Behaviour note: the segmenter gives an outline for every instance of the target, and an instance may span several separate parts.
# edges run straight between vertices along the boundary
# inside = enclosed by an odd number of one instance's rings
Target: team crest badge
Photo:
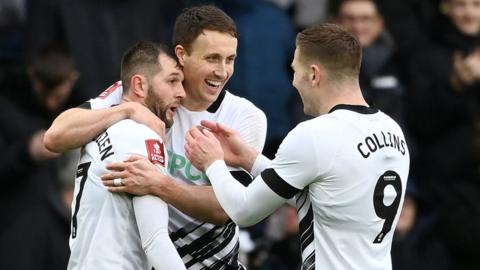
[[[165,155],[163,143],[162,143],[158,140],[154,139],[150,139],[145,141],[147,149],[148,159],[154,164],[160,164],[161,166],[165,167]]]

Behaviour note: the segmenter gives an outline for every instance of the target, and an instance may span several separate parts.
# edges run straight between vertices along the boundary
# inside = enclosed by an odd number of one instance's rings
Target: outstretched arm
[[[215,224],[225,224],[229,219],[227,215],[218,202],[211,186],[199,186],[182,184],[174,180],[164,173],[158,171],[154,165],[144,158],[136,156],[133,156],[124,162],[109,164],[106,168],[113,171],[101,177],[104,184],[113,192],[126,192],[137,195],[153,194],[188,215],[203,221]],[[124,186],[113,186],[113,179],[117,178],[122,178]]]
[[[274,192],[267,183],[257,178],[266,177],[271,177],[273,174],[267,174],[257,177],[247,188],[242,185],[231,176],[223,160],[224,156],[233,164],[238,165],[249,171],[253,170],[259,172],[263,171],[270,163],[268,159],[259,157],[254,149],[245,145],[239,136],[236,132],[224,126],[208,122],[201,122],[206,129],[195,127],[188,132],[186,137],[187,143],[185,147],[187,156],[194,165],[207,173],[219,202],[232,220],[240,226],[250,226],[260,221],[270,214],[292,196],[283,197]]]
[[[67,110],[59,115],[52,124],[45,134],[44,139],[44,143],[47,149],[54,152],[60,153],[83,146],[109,127],[119,121],[128,118],[144,124],[148,126],[158,133],[164,139],[165,128],[164,123],[145,107],[139,103],[133,102],[126,102],[116,106],[104,109],[93,110],[78,108],[74,108]]]

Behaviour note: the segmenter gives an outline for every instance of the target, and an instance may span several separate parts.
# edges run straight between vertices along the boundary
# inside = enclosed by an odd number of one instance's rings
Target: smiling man
[[[182,101],[182,106],[176,108],[174,119],[175,124],[168,130],[166,147],[170,157],[168,173],[174,178],[165,179],[147,159],[130,158],[127,163],[115,164],[112,168],[120,170],[119,174],[111,174],[114,178],[121,177],[125,179],[137,178],[150,179],[162,178],[165,182],[161,189],[151,190],[146,186],[142,195],[148,192],[159,197],[171,205],[169,209],[170,219],[169,227],[170,237],[188,269],[245,269],[237,261],[239,244],[238,237],[238,227],[228,217],[218,202],[205,174],[194,167],[186,157],[184,148],[186,132],[194,125],[199,125],[201,120],[207,120],[224,123],[237,130],[248,145],[261,152],[265,141],[266,131],[266,118],[263,112],[247,100],[236,96],[223,89],[225,85],[233,74],[237,45],[237,33],[235,24],[231,18],[218,8],[211,6],[201,6],[187,9],[176,19],[174,34],[175,52],[184,73],[184,86],[187,96]],[[78,146],[96,136],[113,123],[125,118],[132,118],[155,128],[155,117],[141,108],[132,106],[128,103],[109,108],[112,104],[119,104],[122,88],[118,86],[108,91],[110,95],[93,100],[103,104],[100,110],[87,110],[76,108],[65,112],[57,118],[46,134],[45,143],[48,148],[55,151],[61,151]],[[230,168],[236,179],[245,184],[252,180],[250,175],[240,168]],[[119,186],[120,190],[127,186]]]

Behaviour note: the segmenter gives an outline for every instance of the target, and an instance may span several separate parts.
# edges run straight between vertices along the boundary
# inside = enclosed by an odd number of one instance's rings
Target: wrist
[[[160,175],[155,175],[150,179],[156,179],[152,181],[151,182],[146,189],[148,189],[148,193],[154,195],[158,197],[170,205],[173,200],[172,196],[176,194],[175,190],[175,186],[178,185],[176,182],[171,179],[168,175],[164,174]]]
[[[135,110],[134,105],[132,102],[124,102],[119,105],[116,107],[120,108],[120,112],[122,113],[122,119],[131,119],[134,114]]]
[[[249,172],[251,172],[253,165],[258,155],[259,155],[256,150],[250,147],[247,147],[246,150],[245,154],[242,156],[244,157],[241,163],[241,167]]]

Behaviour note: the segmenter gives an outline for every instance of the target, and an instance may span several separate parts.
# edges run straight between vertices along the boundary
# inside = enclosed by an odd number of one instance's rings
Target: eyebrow
[[[182,74],[178,71],[174,71],[172,72],[167,76],[181,76]]]

